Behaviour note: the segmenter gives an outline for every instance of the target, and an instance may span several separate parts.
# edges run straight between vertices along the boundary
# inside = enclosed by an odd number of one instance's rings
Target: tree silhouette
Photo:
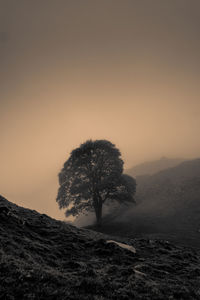
[[[133,196],[136,189],[135,179],[123,173],[123,163],[120,151],[110,142],[106,140],[98,140],[94,141],[90,140],[82,144],[71,152],[69,159],[65,163],[59,175],[59,183],[60,185],[56,201],[58,202],[60,208],[68,208],[66,211],[66,216],[72,215],[75,216],[84,211],[95,211],[97,223],[100,226],[102,218],[102,210],[103,204],[107,201],[130,202],[134,202]]]

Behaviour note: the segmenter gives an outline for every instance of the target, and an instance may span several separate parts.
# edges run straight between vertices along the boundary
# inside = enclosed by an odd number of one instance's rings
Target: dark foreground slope
[[[195,250],[174,246],[166,241],[162,241],[139,239],[128,240],[110,237],[87,230],[82,230],[31,210],[21,208],[0,197],[0,299],[111,299],[200,299],[200,254]],[[136,247],[136,254],[113,243],[107,243],[111,238]]]

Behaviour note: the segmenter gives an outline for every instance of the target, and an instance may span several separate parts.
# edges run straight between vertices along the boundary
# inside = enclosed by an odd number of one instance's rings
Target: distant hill
[[[178,195],[182,197],[183,191],[184,191],[186,197],[185,187],[189,185],[195,185],[195,182],[199,180],[200,176],[200,159],[191,160],[185,161],[174,167],[163,170],[157,173],[152,175],[138,176],[137,179],[137,196],[138,200],[144,202],[146,201],[151,203],[150,199],[154,198],[154,203],[156,202],[156,198],[160,202],[164,202],[163,196],[168,197],[165,199],[168,203],[169,198],[176,198]]]
[[[115,231],[117,227],[122,234],[129,236],[146,236],[151,237],[155,236],[185,244],[200,247],[200,159],[196,159],[183,162],[175,167],[164,170],[152,175],[140,176],[137,177],[137,188],[136,197],[137,205],[131,208],[119,212],[110,222],[111,218],[107,217],[105,222],[110,229],[106,232],[112,233],[112,225]]]
[[[198,251],[188,248],[175,246],[167,241],[152,239],[127,239],[120,237],[112,237],[89,230],[80,229],[60,221],[55,220],[43,214],[17,206],[0,196],[0,299],[20,299],[24,300],[39,299],[46,299],[57,300],[64,299],[75,300],[79,299],[84,300],[94,299],[98,300],[121,299],[198,299],[199,295],[200,255]]]
[[[170,158],[162,157],[161,159],[147,162],[145,162],[141,164],[139,164],[131,168],[126,170],[126,173],[134,177],[144,175],[151,175],[156,173],[162,170],[170,168],[175,166],[183,162],[184,160],[185,159],[177,158]]]
[[[182,181],[186,179],[190,179],[195,177],[199,177],[200,175],[200,158],[196,158],[198,159],[188,160],[183,162],[177,165],[178,166],[171,167],[161,171],[154,174],[150,177],[152,182],[157,180],[162,181],[168,179],[171,181]]]

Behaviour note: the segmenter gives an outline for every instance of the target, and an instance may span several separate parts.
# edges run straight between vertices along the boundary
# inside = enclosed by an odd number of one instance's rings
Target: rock
[[[111,240],[107,240],[106,243],[109,244],[109,243],[113,243],[117,245],[122,248],[127,250],[130,251],[135,254],[136,253],[136,249],[132,246],[126,244]]]

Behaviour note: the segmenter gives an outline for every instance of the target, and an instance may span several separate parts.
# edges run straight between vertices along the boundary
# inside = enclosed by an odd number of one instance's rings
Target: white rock
[[[136,249],[132,246],[122,243],[112,240],[107,240],[106,243],[114,243],[118,245],[120,247],[128,250],[134,253],[136,253]]]

